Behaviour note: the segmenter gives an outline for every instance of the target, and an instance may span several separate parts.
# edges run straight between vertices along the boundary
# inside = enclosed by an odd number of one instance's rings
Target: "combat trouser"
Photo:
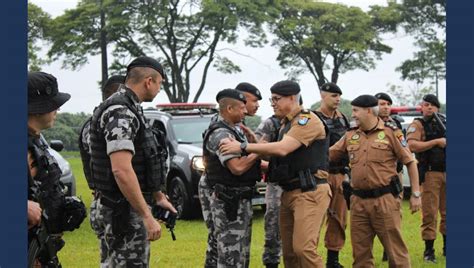
[[[345,241],[345,231],[347,223],[347,206],[344,197],[342,189],[342,183],[345,179],[345,175],[341,173],[336,174],[330,174],[328,180],[329,186],[330,184],[332,194],[332,198],[329,206],[328,213],[327,228],[325,238],[325,247],[329,250],[335,251],[339,251],[343,248]]]
[[[265,242],[264,246],[264,250],[262,258],[264,264],[276,264],[280,262],[281,250],[281,240],[279,228],[279,218],[280,206],[281,202],[280,200],[282,192],[281,187],[274,183],[267,182],[265,197],[266,205],[266,211],[264,217]]]
[[[317,186],[316,190],[312,191],[303,192],[299,189],[288,191],[284,191],[281,198],[280,217],[280,230],[282,242],[283,256],[285,267],[294,268],[304,267],[305,268],[315,268],[324,267],[323,261],[317,252],[317,248],[321,227],[324,222],[331,197],[331,191],[329,185],[326,183]]]
[[[207,250],[206,248],[205,268],[217,267],[217,243],[215,234],[215,230],[213,218],[211,212],[211,208],[210,203],[213,190],[207,183],[205,175],[203,175],[200,180],[198,186],[198,192],[199,198],[201,205],[203,217],[208,231]]]
[[[217,243],[218,260],[217,267],[235,267],[240,268],[245,267],[249,267],[250,246],[249,243],[251,240],[251,228],[253,211],[252,208],[251,199],[239,199],[236,219],[232,221],[229,220],[225,210],[226,204],[224,201],[217,197],[215,193],[211,197],[210,201],[211,212],[214,224]]]
[[[150,251],[150,243],[147,239],[147,233],[141,216],[131,207],[130,212],[129,221],[130,227],[127,232],[118,235],[113,232],[112,223],[112,219],[113,209],[104,205],[101,199],[104,197],[99,197],[98,202],[96,202],[96,208],[95,216],[90,220],[97,234],[104,234],[101,237],[101,244],[105,245],[100,249],[106,252],[100,252],[105,258],[101,263],[101,267],[105,268],[126,267],[149,267]]]
[[[444,235],[446,234],[446,172],[428,171],[425,175],[425,180],[422,186],[422,224],[421,228],[422,230],[422,240],[436,240],[436,232],[438,212],[438,209],[441,217],[439,232]]]

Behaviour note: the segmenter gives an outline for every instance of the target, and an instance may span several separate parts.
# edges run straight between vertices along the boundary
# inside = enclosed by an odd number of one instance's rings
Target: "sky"
[[[269,89],[274,83],[286,79],[285,70],[281,69],[276,59],[279,50],[269,44],[262,48],[249,48],[240,43],[232,45],[222,43],[218,46],[219,54],[227,57],[240,66],[242,72],[234,74],[223,74],[213,69],[209,70],[205,88],[198,102],[215,102],[216,93],[225,88],[234,88],[239,82],[250,82],[260,89],[263,98],[257,114],[265,118],[270,116],[273,112],[268,99],[271,95]],[[381,60],[376,61],[376,67],[368,72],[361,70],[347,72],[339,75],[338,84],[343,92],[342,98],[351,100],[362,94],[375,94],[379,92],[388,90],[388,84],[401,85],[407,92],[410,87],[414,87],[415,83],[401,80],[400,73],[394,70],[405,60],[411,58],[417,49],[413,44],[413,39],[403,33],[384,37],[384,42],[393,48],[392,53],[383,55]],[[69,93],[72,97],[66,104],[61,107],[61,112],[75,113],[79,112],[92,113],[93,109],[101,100],[101,94],[97,84],[100,79],[100,56],[90,56],[88,63],[78,70],[62,69],[60,61],[42,67],[42,71],[50,73],[57,77],[60,91]],[[311,74],[307,73],[299,77],[299,82],[304,103],[308,107],[315,102],[320,101],[320,97],[316,81]],[[74,8],[78,1],[74,0],[29,0],[54,17],[62,14],[64,10]],[[345,4],[351,6],[357,6],[364,10],[368,10],[370,5],[386,5],[386,0],[330,0],[330,2]],[[163,90],[151,103],[143,103],[143,107],[154,106],[159,103],[170,103]],[[441,102],[446,103],[446,81],[439,81],[439,98]],[[200,75],[195,74],[191,82],[196,85],[191,89],[190,100],[192,100],[200,81],[198,80]],[[326,71],[326,77],[330,77],[330,72]],[[231,51],[238,51],[238,54]]]

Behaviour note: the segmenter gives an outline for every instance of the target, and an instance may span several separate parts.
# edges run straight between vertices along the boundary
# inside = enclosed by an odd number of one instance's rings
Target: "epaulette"
[[[389,121],[385,121],[384,125],[389,128],[390,128],[394,131],[398,130],[399,129],[396,124],[396,123]]]

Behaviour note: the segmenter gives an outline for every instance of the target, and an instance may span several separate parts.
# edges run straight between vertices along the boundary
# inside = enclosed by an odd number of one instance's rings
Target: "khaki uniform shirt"
[[[400,160],[404,165],[416,160],[407,148],[405,142],[402,143],[396,133],[390,128],[384,126],[383,120],[379,119],[376,129],[367,134],[360,129],[348,131],[345,136],[330,148],[329,153],[330,160],[334,161],[338,159],[344,154],[349,154],[352,181],[351,184],[354,189],[373,189],[389,185],[392,176],[397,176],[396,167],[396,159]]]
[[[325,128],[318,116],[311,112],[308,114],[304,114],[300,113],[302,107],[298,107],[289,113],[282,121],[282,126],[280,130],[283,130],[286,124],[290,123],[291,125],[289,131],[285,134],[299,141],[303,146],[308,147],[313,141],[326,138]],[[328,178],[328,172],[323,170],[318,170],[314,175],[320,178]],[[305,125],[301,125],[297,122],[303,117],[308,117],[307,123]]]
[[[418,120],[414,120],[409,126],[407,129],[407,141],[412,140],[421,141],[425,141],[426,138],[425,135],[424,129],[422,123]]]

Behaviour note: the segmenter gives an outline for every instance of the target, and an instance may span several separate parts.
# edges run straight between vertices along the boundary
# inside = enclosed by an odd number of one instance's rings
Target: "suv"
[[[166,133],[166,141],[169,151],[168,164],[169,170],[165,183],[167,192],[171,201],[177,210],[179,219],[190,219],[200,215],[200,202],[198,196],[198,183],[204,170],[204,165],[202,155],[203,138],[202,134],[208,127],[213,116],[218,112],[215,104],[207,103],[174,103],[157,105],[157,108],[148,108],[144,110],[144,114],[150,126]],[[264,205],[264,191],[265,187],[260,185],[256,191],[256,197],[252,200],[254,205]]]
[[[403,106],[399,107],[391,107],[391,116],[399,120],[402,126],[402,130],[406,138],[406,131],[408,127],[413,121],[414,119],[422,116],[421,110],[421,106],[412,107]],[[404,190],[404,198],[408,199],[411,195],[411,186],[406,166],[403,166],[403,172],[402,170],[403,178],[402,182]]]
[[[76,193],[76,185],[75,178],[73,174],[69,163],[58,153],[63,150],[64,146],[61,140],[51,140],[48,144],[42,134],[41,138],[44,143],[49,145],[48,152],[54,157],[58,164],[62,172],[60,180],[67,188],[67,196],[74,196]]]

